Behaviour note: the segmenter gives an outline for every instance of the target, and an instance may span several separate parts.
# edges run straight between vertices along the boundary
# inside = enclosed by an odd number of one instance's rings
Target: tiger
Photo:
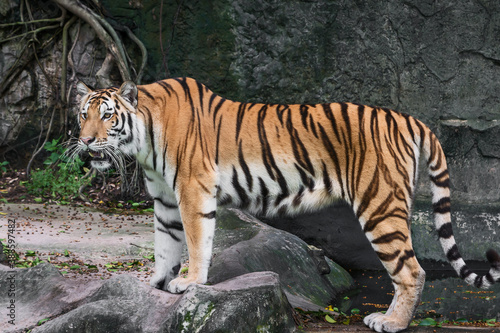
[[[77,147],[78,154],[90,154],[92,168],[105,170],[118,163],[123,156],[133,156],[143,168],[146,187],[154,202],[155,272],[150,282],[153,287],[173,293],[183,293],[191,284],[206,284],[210,262],[218,207],[231,206],[259,216],[269,217],[314,211],[341,200],[351,207],[365,234],[390,277],[394,287],[394,297],[386,313],[374,313],[364,317],[364,323],[376,332],[397,332],[408,328],[420,301],[425,279],[425,272],[416,259],[410,235],[410,217],[418,173],[420,153],[425,159],[430,180],[435,225],[443,251],[457,274],[469,284],[485,289],[500,280],[500,257],[494,249],[487,250],[486,256],[492,267],[485,276],[478,275],[468,268],[459,251],[453,235],[450,210],[450,177],[444,152],[435,134],[420,121],[409,115],[388,109],[352,103],[281,104],[243,103],[223,98],[196,80],[189,78],[172,78],[138,86],[129,80],[118,87],[93,90],[81,82],[77,82],[77,92],[80,97],[78,116],[80,131]],[[183,244],[188,247],[189,267],[187,277],[179,277]]]

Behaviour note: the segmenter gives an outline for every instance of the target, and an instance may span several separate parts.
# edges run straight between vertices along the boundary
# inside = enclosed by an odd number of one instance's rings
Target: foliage
[[[2,251],[6,255],[11,257],[15,263],[15,267],[22,268],[27,268],[36,266],[44,261],[38,256],[36,251],[31,250],[27,250],[24,255],[18,253],[14,250],[9,248],[6,244],[2,243],[3,247]],[[4,239],[1,240],[4,241]]]
[[[0,174],[2,174],[6,172],[7,171],[7,167],[6,166],[10,163],[7,161],[2,161],[4,162],[0,162]]]
[[[31,181],[25,185],[29,193],[37,196],[63,200],[67,200],[78,195],[80,187],[90,180],[82,180],[83,172],[83,166],[84,162],[77,156],[70,160],[66,153],[66,149],[59,143],[59,139],[55,139],[46,143],[44,147],[46,151],[51,153],[47,159],[43,162],[47,167],[44,169],[38,169],[31,173]],[[40,197],[39,201],[43,201]]]

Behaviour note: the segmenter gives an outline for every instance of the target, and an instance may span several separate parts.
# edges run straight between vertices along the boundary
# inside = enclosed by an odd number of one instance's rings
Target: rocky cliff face
[[[129,26],[144,43],[148,51],[148,62],[144,83],[171,76],[192,76],[207,84],[215,91],[231,99],[280,103],[314,103],[334,101],[349,101],[393,108],[420,118],[438,133],[448,156],[452,180],[453,198],[476,202],[500,202],[500,105],[497,93],[500,87],[500,49],[496,40],[500,29],[500,4],[496,1],[383,1],[268,1],[218,0],[210,2],[196,1],[184,2],[179,6],[176,1],[164,1],[162,8],[157,1],[148,0],[124,2],[103,0],[101,9],[110,21]],[[36,119],[53,104],[54,97],[42,72],[34,64],[25,68],[3,94],[0,109],[0,143],[4,149],[17,139],[23,128],[27,136],[24,124],[28,119]],[[76,23],[70,30],[70,43],[78,38],[73,54],[76,74],[70,84],[78,78],[93,84],[105,54],[102,45],[87,26],[83,24],[78,35]],[[55,83],[60,79],[61,43],[54,43],[53,50],[39,55],[42,66]],[[0,72],[2,78],[9,70],[22,49],[22,40],[1,43]],[[0,13],[7,21],[19,12],[18,0],[2,0]],[[126,47],[132,57],[140,55],[137,48],[131,44]],[[17,142],[32,138],[22,137]],[[2,36],[8,36],[3,27]]]

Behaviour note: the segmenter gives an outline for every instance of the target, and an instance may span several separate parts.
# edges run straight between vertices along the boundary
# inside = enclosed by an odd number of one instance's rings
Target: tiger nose
[[[88,146],[89,145],[93,142],[95,141],[95,137],[81,137],[80,139],[84,144]]]

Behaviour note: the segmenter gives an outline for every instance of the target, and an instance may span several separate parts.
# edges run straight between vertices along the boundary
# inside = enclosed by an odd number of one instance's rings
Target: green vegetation
[[[36,251],[29,250],[22,254],[17,253],[15,250],[9,248],[6,244],[2,243],[3,247],[2,251],[6,255],[10,257],[15,263],[15,267],[22,268],[27,268],[36,266],[44,261],[38,256]],[[1,242],[5,241],[3,238]]]
[[[10,163],[7,161],[2,161],[4,162],[0,162],[0,174],[2,174],[6,172],[7,172],[7,165]]]
[[[51,153],[48,158],[43,162],[48,167],[44,169],[37,169],[31,173],[31,180],[25,184],[29,193],[38,197],[36,201],[42,202],[44,198],[50,198],[64,201],[65,202],[78,195],[80,187],[91,180],[82,180],[84,170],[83,166],[84,162],[77,156],[70,160],[66,154],[66,150],[59,142],[58,138],[46,143],[44,147],[46,151]]]
[[[452,321],[448,320],[438,321],[436,319],[429,317],[419,320],[413,320],[410,326],[423,326],[436,327],[440,328],[444,325],[465,326],[477,326],[494,327],[498,327],[498,323],[496,318],[478,320],[474,321],[470,321],[465,318],[460,318]]]

